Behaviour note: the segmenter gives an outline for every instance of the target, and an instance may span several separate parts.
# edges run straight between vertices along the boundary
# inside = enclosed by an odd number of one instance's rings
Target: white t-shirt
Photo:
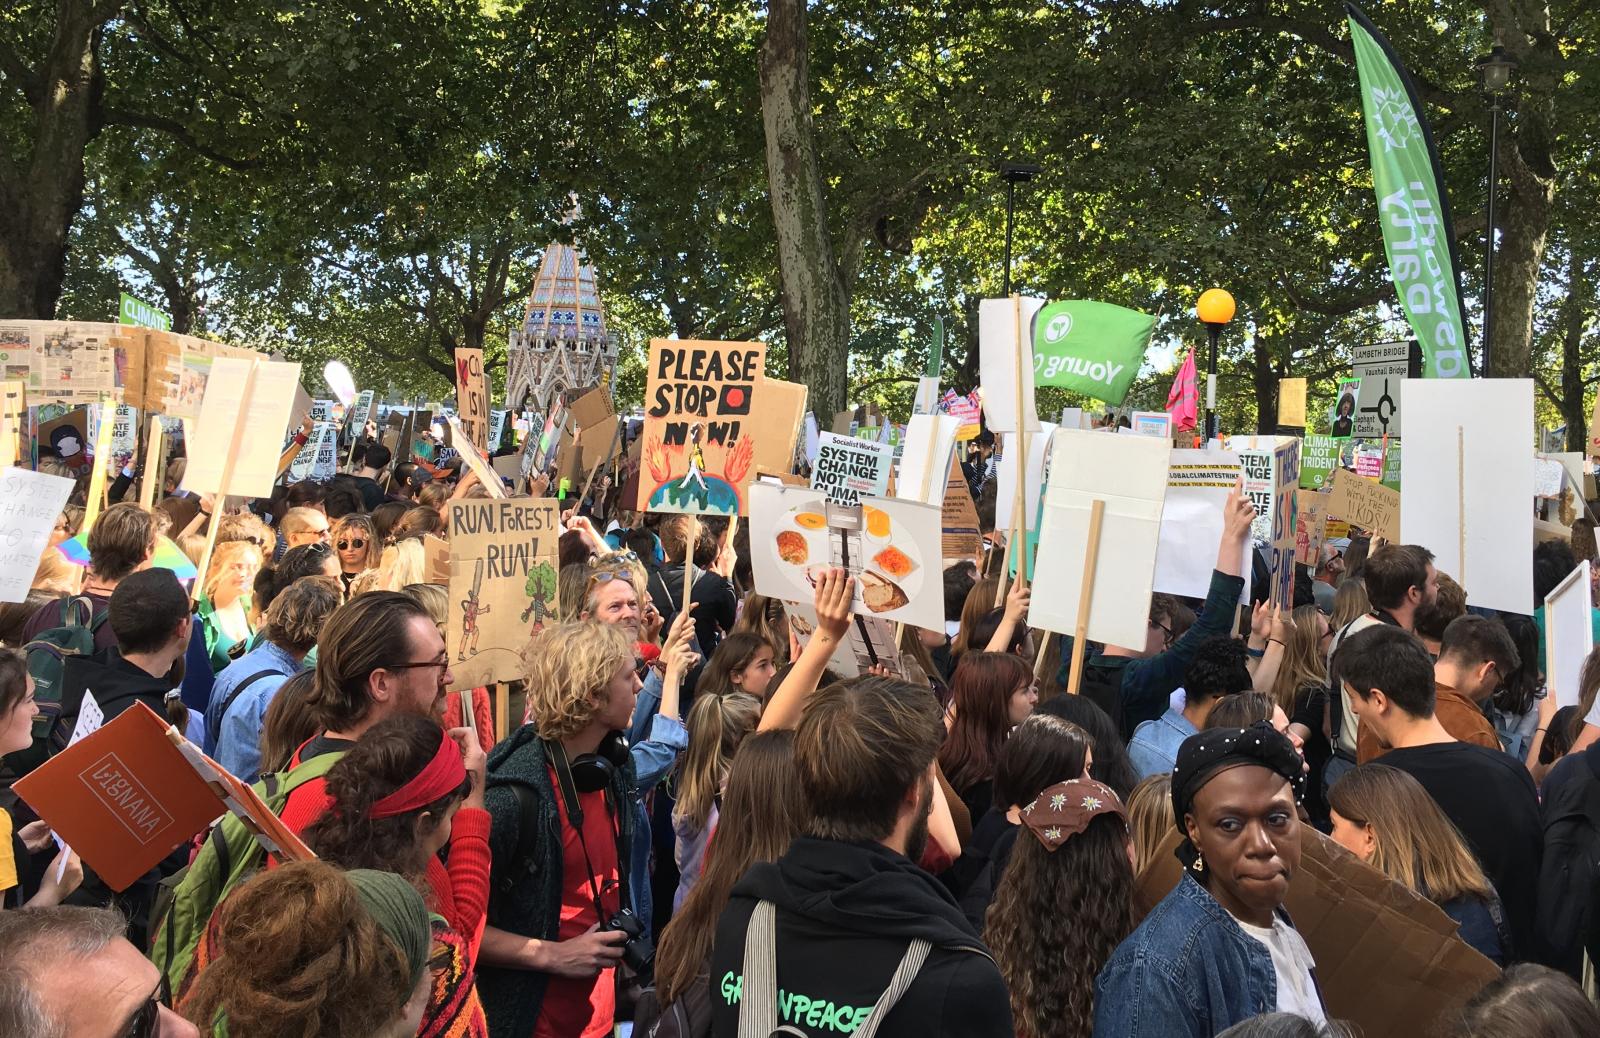
[[[1358,732],[1357,719],[1351,707],[1348,694],[1341,687],[1339,697],[1341,713],[1340,731],[1335,748],[1343,751],[1352,759],[1356,757]],[[1328,661],[1331,669],[1332,659],[1345,638],[1383,622],[1369,613],[1361,615],[1344,629],[1336,633],[1329,650]]]
[[[1295,1014],[1316,1022],[1324,1022],[1326,1018],[1311,972],[1315,964],[1307,945],[1295,929],[1282,919],[1275,917],[1271,929],[1258,927],[1236,919],[1244,932],[1264,945],[1270,953],[1276,977],[1278,1011]]]

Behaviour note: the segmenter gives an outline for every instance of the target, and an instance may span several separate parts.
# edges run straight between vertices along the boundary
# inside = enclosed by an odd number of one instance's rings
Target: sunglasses
[[[605,583],[613,579],[631,580],[632,574],[627,570],[619,570],[613,571],[607,570],[591,572],[588,577],[588,584],[592,586]]]
[[[156,988],[130,1021],[129,1025],[119,1038],[157,1038],[161,1030],[160,1017],[162,1008],[170,1007],[171,999],[170,987],[167,977],[163,974]]]
[[[368,542],[364,539],[355,539],[351,540],[342,540],[338,541],[336,546],[339,550],[364,549]]]

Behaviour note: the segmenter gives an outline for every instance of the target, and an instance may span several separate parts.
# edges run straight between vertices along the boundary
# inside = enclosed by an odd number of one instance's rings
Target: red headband
[[[390,794],[375,802],[369,812],[369,818],[376,819],[395,817],[427,806],[459,789],[466,777],[460,749],[447,733],[441,732],[440,747],[432,759],[417,775]]]

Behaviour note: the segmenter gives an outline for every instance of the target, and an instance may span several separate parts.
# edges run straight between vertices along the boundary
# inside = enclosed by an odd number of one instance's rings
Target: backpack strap
[[[505,784],[517,802],[518,834],[514,860],[500,874],[494,885],[493,894],[502,896],[507,895],[526,878],[531,879],[535,871],[533,863],[538,829],[540,824],[538,799],[533,789],[524,783],[512,781]],[[491,879],[497,870],[491,869]]]
[[[220,736],[220,728],[228,710],[243,692],[260,679],[278,674],[278,671],[269,669],[252,674],[234,687],[223,702],[216,716],[215,731],[209,719],[206,723],[206,737],[213,750]]]
[[[794,1027],[778,1025],[775,908],[771,902],[763,900],[757,903],[747,928],[743,954],[743,973],[738,1030],[738,1038],[768,1038],[775,1034],[804,1034]],[[919,938],[910,942],[886,989],[875,1003],[870,1014],[852,1033],[860,1038],[873,1038],[877,1030],[911,985],[928,957],[932,946],[927,940]]]

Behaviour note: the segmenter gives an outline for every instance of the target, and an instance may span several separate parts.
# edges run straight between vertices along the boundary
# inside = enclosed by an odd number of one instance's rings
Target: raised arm
[[[985,648],[989,652],[1003,652],[1007,651],[1017,626],[1027,614],[1031,598],[1031,588],[1019,580],[1013,582],[1007,595],[1003,617]]]
[[[769,699],[759,726],[762,731],[791,728],[797,725],[805,702],[815,690],[822,674],[845,635],[850,622],[855,580],[843,568],[831,568],[822,572],[816,579],[814,602],[819,623],[816,631],[777,690]]]

